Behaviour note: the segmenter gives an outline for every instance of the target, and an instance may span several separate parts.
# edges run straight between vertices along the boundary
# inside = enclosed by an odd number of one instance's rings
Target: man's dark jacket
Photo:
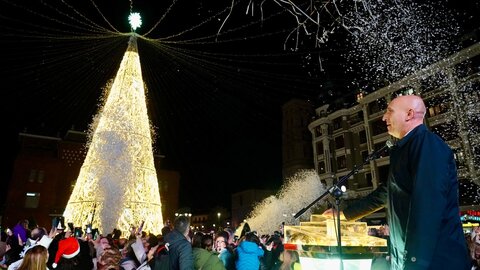
[[[170,270],[193,270],[194,268],[192,248],[191,244],[184,235],[175,229],[169,233],[165,236],[165,240],[168,244],[170,265]]]
[[[387,218],[390,229],[391,255],[391,269],[423,270],[452,269],[464,270],[469,269],[470,263],[466,243],[461,224],[458,202],[458,184],[456,166],[452,151],[441,138],[429,131],[423,124],[415,128],[397,143],[390,152],[390,170],[387,183],[383,183],[374,191],[366,197],[344,209],[344,214],[348,220],[357,219],[383,207],[387,207]]]

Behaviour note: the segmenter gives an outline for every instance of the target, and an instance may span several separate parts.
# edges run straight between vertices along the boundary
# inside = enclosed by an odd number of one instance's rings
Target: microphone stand
[[[343,269],[342,253],[341,236],[340,213],[340,199],[343,194],[341,187],[351,176],[357,174],[362,167],[366,164],[373,160],[377,159],[385,150],[389,149],[394,146],[393,141],[387,140],[385,145],[381,148],[379,150],[375,151],[368,156],[361,165],[354,165],[353,169],[346,175],[345,175],[336,183],[308,205],[295,214],[294,217],[296,219],[299,217],[320,200],[324,198],[328,194],[330,194],[336,198],[337,216],[337,239],[338,251],[340,262],[340,269],[344,270]]]

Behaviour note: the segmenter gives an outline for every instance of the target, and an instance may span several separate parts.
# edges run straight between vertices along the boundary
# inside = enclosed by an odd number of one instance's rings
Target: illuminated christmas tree
[[[142,78],[140,60],[137,50],[136,37],[134,33],[129,41],[128,47],[112,84],[107,91],[104,104],[94,121],[89,148],[74,188],[64,213],[66,222],[73,222],[75,226],[82,226],[91,225],[105,235],[115,228],[121,230],[125,236],[132,224],[137,226],[144,220],[144,231],[159,234],[163,225],[159,190],[153,155],[151,131],[147,113],[144,84]]]

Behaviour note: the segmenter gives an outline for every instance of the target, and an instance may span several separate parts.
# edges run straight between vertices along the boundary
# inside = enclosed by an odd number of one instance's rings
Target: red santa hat
[[[58,249],[55,258],[53,265],[52,263],[53,268],[56,268],[59,261],[61,257],[63,257],[69,259],[75,257],[80,251],[80,246],[77,239],[74,237],[69,237],[59,241],[58,245]]]

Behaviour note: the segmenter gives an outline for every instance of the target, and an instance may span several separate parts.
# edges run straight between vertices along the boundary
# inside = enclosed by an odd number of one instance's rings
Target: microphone
[[[388,139],[383,147],[372,153],[366,158],[365,163],[376,159],[379,158],[380,154],[382,154],[385,150],[390,149],[395,145],[392,141],[393,140]]]

